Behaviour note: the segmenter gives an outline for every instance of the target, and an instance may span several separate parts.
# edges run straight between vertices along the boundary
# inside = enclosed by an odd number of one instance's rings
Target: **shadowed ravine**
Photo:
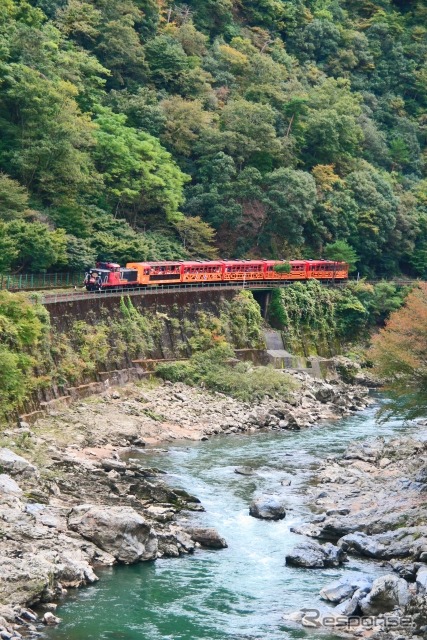
[[[197,551],[195,555],[103,571],[98,584],[71,593],[56,613],[64,620],[59,627],[48,631],[45,637],[55,640],[100,640],[104,639],[149,640],[167,639],[176,640],[258,639],[269,640],[304,637],[305,631],[287,626],[281,619],[283,613],[318,604],[320,588],[345,572],[367,570],[373,577],[385,572],[378,564],[351,559],[344,569],[305,570],[285,566],[285,554],[300,537],[289,532],[289,527],[302,519],[310,512],[304,497],[310,484],[311,471],[319,460],[343,450],[349,441],[379,435],[388,436],[410,430],[395,421],[376,426],[372,409],[328,425],[298,432],[280,432],[247,436],[226,436],[199,443],[182,443],[165,450],[156,449],[142,455],[147,464],[169,472],[172,484],[181,486],[200,498],[207,511],[196,516],[199,522],[217,528],[230,547],[221,551]],[[287,497],[287,517],[279,522],[260,521],[248,516],[248,505],[255,492],[283,492]],[[238,475],[233,470],[240,465],[249,465],[257,471],[253,476]],[[286,477],[292,480],[290,488],[280,485]],[[310,629],[309,637],[316,634]]]

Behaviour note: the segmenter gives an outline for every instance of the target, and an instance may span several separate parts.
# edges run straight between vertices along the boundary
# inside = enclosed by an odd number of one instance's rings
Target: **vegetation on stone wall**
[[[4,419],[8,412],[21,404],[35,388],[37,383],[37,370],[42,377],[43,364],[49,339],[49,315],[41,305],[31,304],[24,295],[12,294],[0,290],[0,420]]]
[[[97,372],[132,366],[132,360],[164,357],[186,357],[202,351],[215,344],[227,345],[227,349],[238,348],[257,348],[263,346],[262,321],[259,307],[249,291],[241,291],[231,301],[222,300],[209,311],[196,307],[175,305],[157,313],[137,310],[130,298],[122,298],[114,314],[105,311],[96,316],[90,312],[85,320],[77,319],[67,324],[67,329],[61,331],[51,326],[48,312],[32,295],[32,302],[27,296],[0,292],[0,416],[0,422],[24,404],[33,393],[54,386],[65,387],[96,378]]]
[[[359,340],[367,340],[370,331],[375,327],[382,324],[389,314],[401,306],[407,293],[407,289],[398,287],[392,283],[380,282],[374,286],[363,281],[352,283],[343,288],[328,288],[315,281],[297,284],[273,291],[269,314],[271,324],[282,331],[286,345],[293,353],[318,354],[327,356],[340,352],[343,347]]]
[[[179,381],[191,385],[200,385],[211,390],[224,393],[244,401],[253,401],[260,400],[266,396],[277,396],[285,397],[295,387],[289,377],[270,367],[255,367],[250,363],[235,361],[233,348],[260,348],[264,346],[260,308],[249,291],[241,291],[229,302],[224,302],[219,317],[204,313],[199,314],[196,325],[197,331],[188,339],[191,346],[191,357],[185,362],[162,363],[156,367],[156,374],[161,378],[175,382]]]

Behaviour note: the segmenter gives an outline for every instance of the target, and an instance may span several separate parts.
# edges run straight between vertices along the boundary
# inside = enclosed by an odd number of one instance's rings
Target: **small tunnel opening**
[[[261,310],[261,314],[264,319],[267,319],[268,314],[268,310],[271,297],[271,291],[267,291],[253,290],[252,293],[255,300],[258,304]]]

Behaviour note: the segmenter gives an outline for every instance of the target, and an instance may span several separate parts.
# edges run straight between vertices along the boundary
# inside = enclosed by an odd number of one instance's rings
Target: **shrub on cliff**
[[[295,283],[291,286],[273,291],[269,314],[271,324],[282,331],[288,348],[295,352],[317,353],[321,355],[332,355],[345,345],[367,340],[374,326],[382,325],[391,312],[401,307],[408,292],[408,288],[400,288],[390,282],[380,282],[374,286],[362,280],[358,282],[350,283],[344,288],[328,288],[316,281],[310,281],[306,283]]]
[[[49,328],[49,317],[44,308],[36,303],[32,304],[25,295],[13,294],[1,290],[0,295],[0,421],[13,412],[29,395],[36,385],[35,370],[41,365],[46,356],[45,341]]]
[[[386,325],[373,339],[372,346],[368,355],[374,363],[376,373],[387,381],[390,398],[381,411],[383,416],[395,415],[409,419],[427,415],[427,285],[423,282],[409,294],[404,307],[392,314]]]
[[[192,386],[196,385],[205,387],[210,390],[220,392],[246,402],[262,400],[266,395],[271,397],[278,396],[285,397],[296,385],[287,375],[270,367],[255,367],[245,362],[236,362],[233,357],[234,353],[229,344],[223,343],[202,352],[198,352],[193,355],[188,362],[177,362],[161,364],[156,368],[156,374],[163,379],[175,382],[183,382]]]

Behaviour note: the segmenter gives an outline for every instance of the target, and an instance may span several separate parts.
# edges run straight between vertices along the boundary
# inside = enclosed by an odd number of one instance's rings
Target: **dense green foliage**
[[[189,0],[185,3],[157,0],[1,0],[0,15],[0,270],[81,269],[97,257],[119,260],[215,256],[214,231],[219,254],[232,256],[315,257],[323,254],[325,246],[345,241],[359,258],[357,267],[362,273],[391,275],[402,270],[425,277],[427,270],[427,182],[425,174],[427,83],[427,11],[424,0]]]
[[[226,394],[246,402],[256,402],[268,397],[280,396],[284,399],[289,396],[289,392],[295,388],[295,384],[290,377],[282,372],[271,367],[259,366],[255,367],[245,362],[240,362],[231,367],[228,361],[233,357],[233,351],[226,342],[212,347],[204,351],[195,353],[188,362],[165,363],[158,366],[156,372],[159,377],[174,382],[183,382],[192,386],[200,385],[208,389]]]
[[[33,305],[23,296],[2,291],[0,297],[0,421],[6,416],[9,411],[22,403],[35,388],[33,374],[37,367],[41,365],[49,328],[49,316],[46,310],[40,305]]]
[[[382,325],[390,313],[400,308],[407,294],[407,290],[386,282],[380,282],[374,286],[361,282],[350,284],[343,289],[327,288],[315,281],[305,283],[296,283],[291,286],[273,291],[270,309],[270,322],[276,327],[282,330],[286,345],[294,353],[304,351],[306,355],[317,354],[328,356],[341,352],[344,346],[368,338],[370,331],[377,326]]]
[[[374,365],[374,369],[378,376],[385,382],[388,393],[386,401],[382,404],[379,414],[380,419],[386,419],[391,416],[409,420],[427,416],[427,285],[423,283],[413,289],[406,299],[404,307],[392,313],[386,324],[379,333],[374,336],[368,356]]]

